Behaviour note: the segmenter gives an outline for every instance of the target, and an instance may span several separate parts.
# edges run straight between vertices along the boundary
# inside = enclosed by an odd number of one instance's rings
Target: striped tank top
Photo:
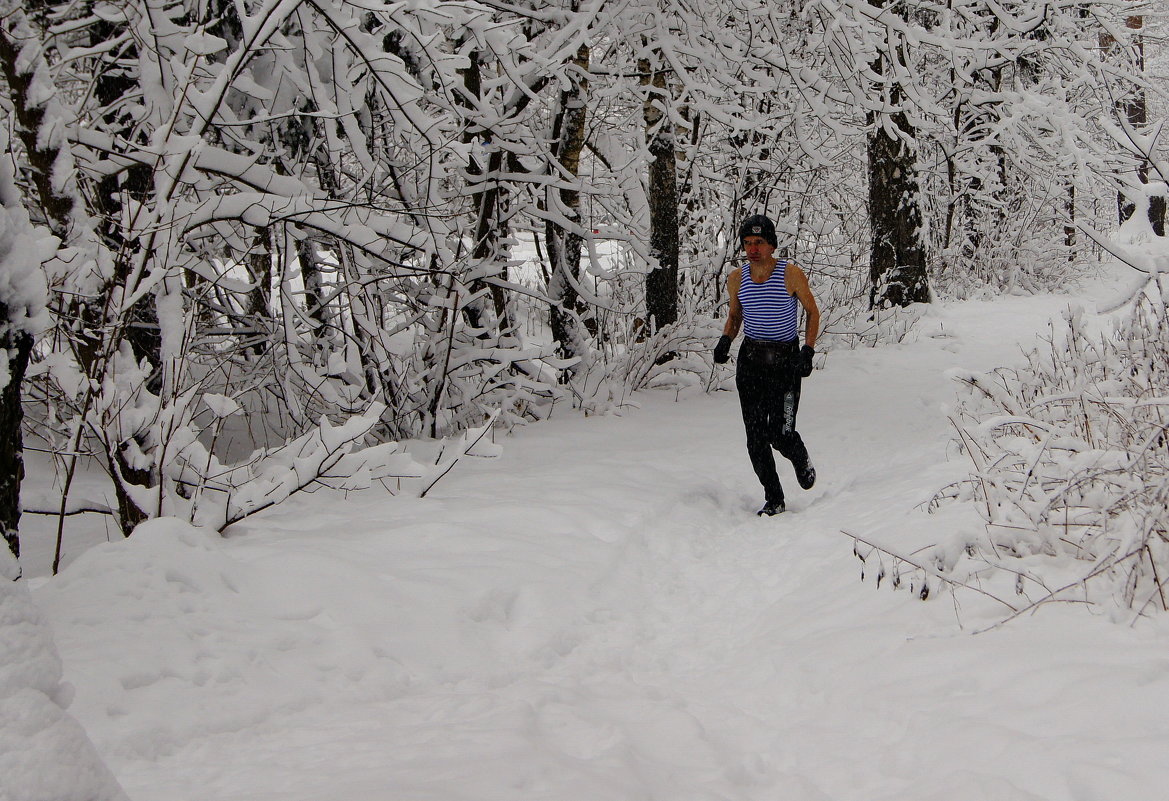
[[[788,293],[786,286],[786,259],[780,259],[768,280],[762,283],[756,283],[751,279],[750,264],[743,265],[738,297],[743,312],[744,334],[751,339],[777,341],[789,341],[797,339],[797,299]]]

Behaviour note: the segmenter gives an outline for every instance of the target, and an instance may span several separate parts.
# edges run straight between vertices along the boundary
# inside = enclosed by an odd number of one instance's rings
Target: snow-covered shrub
[[[1025,368],[956,376],[966,391],[952,419],[964,450],[975,467],[969,480],[945,493],[975,503],[985,520],[985,538],[938,545],[939,567],[954,574],[970,567],[969,559],[1011,572],[1021,593],[1041,587],[1037,603],[1051,599],[1114,603],[1137,614],[1169,606],[1169,422],[1169,278],[1158,274],[1134,300],[1130,312],[1109,335],[1092,333],[1079,312],[1068,312],[1064,330],[1053,330],[1043,346],[1029,352]]]
[[[1082,217],[1098,223],[1093,217],[1104,213],[1088,204],[1079,209],[1073,201],[1074,191],[1060,179],[1044,177],[1038,164],[1028,167],[978,164],[976,158],[966,181],[989,179],[989,185],[959,190],[938,173],[925,171],[931,190],[925,194],[935,224],[930,229],[935,255],[930,264],[931,289],[943,296],[962,299],[983,294],[1026,294],[1063,291],[1084,261],[1095,258],[1098,249],[1078,244],[1074,226]],[[1021,140],[1016,157],[1026,160],[1030,144]],[[1115,208],[1105,207],[1114,216]],[[1083,192],[1091,198],[1097,193]]]
[[[929,304],[912,304],[905,307],[877,308],[870,309],[853,306],[847,315],[839,314],[833,323],[824,330],[817,349],[871,347],[885,344],[905,343],[914,339],[921,319],[929,313]]]
[[[158,508],[160,515],[178,516],[193,523],[221,530],[237,520],[281,502],[296,493],[328,477],[357,447],[379,420],[383,407],[377,403],[364,415],[355,415],[339,426],[333,426],[323,417],[312,430],[276,448],[259,450],[241,464],[224,465],[200,442],[199,431],[191,425],[187,404],[179,404],[160,416],[151,433],[166,440],[166,446],[158,450],[168,452],[168,459],[158,466],[162,479],[148,508]],[[380,462],[371,466],[375,471],[392,462],[399,451],[394,442],[368,449],[364,462]],[[229,397],[202,395],[203,402],[210,407],[217,423],[237,411],[238,407]],[[361,471],[369,479],[371,464],[363,464]]]
[[[610,367],[610,380],[620,387],[620,395],[646,388],[679,388],[700,385],[702,380],[709,372],[709,367],[699,354],[708,354],[717,337],[710,334],[711,322],[690,317],[685,317],[676,323],[662,328],[640,341],[634,341]]]
[[[0,56],[7,105],[21,122],[11,150],[18,169],[45,179],[20,183],[28,207],[38,206],[63,248],[48,269],[53,329],[38,340],[25,386],[28,424],[55,454],[66,496],[79,458],[97,457],[115,489],[117,522],[125,534],[149,516],[192,513],[194,498],[216,493],[250,497],[261,475],[274,480],[274,497],[341,454],[320,442],[379,407],[371,440],[456,434],[501,411],[507,424],[533,416],[558,392],[554,376],[535,361],[554,355],[551,347],[528,347],[508,330],[506,290],[488,285],[505,265],[499,252],[480,252],[463,224],[487,193],[465,186],[468,151],[459,145],[462,107],[438,90],[457,69],[436,26],[488,25],[479,12],[363,15],[344,5],[310,10],[292,3],[256,18],[191,8],[160,17],[150,5],[131,1],[98,18],[63,6],[57,19],[71,34],[57,37],[25,19],[18,3],[6,0]],[[410,54],[411,66],[385,51],[390,34],[415,35],[423,50]],[[117,56],[98,51],[61,56],[87,41],[122,41]],[[221,416],[201,400],[228,397],[242,411]],[[208,524],[231,520],[236,512],[212,503]],[[518,33],[492,42],[506,58]],[[136,59],[143,53],[160,54],[141,70]]]
[[[499,449],[480,445],[501,414],[496,410],[481,426],[463,431],[444,444],[434,465],[423,466],[398,442],[384,442],[368,446],[364,444],[382,417],[384,407],[375,403],[365,414],[353,416],[335,427],[323,416],[314,429],[278,447],[259,450],[241,464],[223,465],[190,429],[180,433],[173,456],[165,466],[163,513],[219,530],[315,485],[350,491],[370,488],[376,481],[391,490],[401,487],[404,480],[419,480],[418,494],[423,496],[465,456],[495,456]],[[239,410],[230,398],[204,395],[203,399],[219,421]]]

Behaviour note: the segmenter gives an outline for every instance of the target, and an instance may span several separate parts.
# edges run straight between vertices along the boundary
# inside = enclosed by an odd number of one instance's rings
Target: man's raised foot
[[[801,464],[797,464],[793,465],[798,483],[802,489],[807,490],[811,488],[815,484],[816,478],[816,471],[809,458]]]

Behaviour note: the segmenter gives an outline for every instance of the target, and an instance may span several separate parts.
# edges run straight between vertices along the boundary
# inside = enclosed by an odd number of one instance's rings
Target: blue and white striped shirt
[[[762,283],[755,283],[751,277],[749,264],[743,265],[738,297],[743,312],[744,334],[751,339],[778,341],[788,341],[797,339],[797,299],[788,293],[786,286],[786,273],[787,259],[778,261],[768,280]]]

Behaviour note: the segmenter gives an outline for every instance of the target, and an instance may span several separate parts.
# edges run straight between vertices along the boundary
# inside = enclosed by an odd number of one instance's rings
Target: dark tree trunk
[[[10,32],[7,24],[11,20],[0,21],[0,65],[13,107],[13,113],[17,122],[17,133],[25,147],[31,168],[30,175],[47,222],[53,233],[64,242],[70,241],[75,213],[75,198],[69,194],[57,192],[53,185],[53,166],[60,149],[46,146],[40,140],[39,135],[44,125],[46,108],[40,101],[29,100],[33,75],[32,70],[18,71],[18,65],[25,42]],[[17,15],[17,19],[12,21],[18,24],[23,15]]]
[[[41,132],[46,123],[43,97],[30,102],[32,69],[17,70],[16,66],[25,42],[12,38],[8,25],[19,25],[23,18],[18,14],[0,25],[0,66],[7,84],[14,113],[19,123],[18,132],[26,151],[40,207],[51,230],[66,244],[74,242],[77,214],[85,212],[76,208],[79,195],[54,187],[53,176],[60,149],[41,140]],[[73,300],[71,310],[83,332],[76,343],[78,360],[89,379],[99,378],[104,365],[103,343],[108,344],[108,332],[104,338],[100,331],[110,322],[104,312],[105,297]],[[114,447],[108,455],[119,499],[120,513],[119,525],[126,535],[148,515],[135,504],[119,482],[126,481],[149,487],[153,480],[152,471],[142,471],[130,467],[121,447]],[[137,357],[141,345],[157,354],[157,349],[149,344],[151,337],[157,337],[157,326],[150,323],[151,310],[137,326],[133,314],[120,322],[126,327],[121,333],[130,341]],[[129,261],[124,248],[115,253],[115,283],[125,281]],[[132,171],[125,178],[131,185],[131,191],[139,191],[148,177]],[[109,217],[105,224],[110,228],[116,227],[116,218]],[[0,436],[15,437],[15,433],[0,431]]]
[[[491,141],[489,132],[469,129],[464,130],[462,138],[465,144],[478,145],[481,153],[486,152],[487,162],[484,166],[474,156],[469,160],[467,172],[474,184],[472,198],[476,216],[472,254],[474,261],[479,265],[500,263],[500,243],[504,236],[505,221],[500,211],[506,204],[506,189],[501,181],[491,179],[503,172],[505,152]],[[469,67],[459,71],[463,79],[463,103],[469,108],[477,106],[481,98],[482,88],[481,66],[479,51],[468,53]],[[507,306],[504,291],[498,286],[476,278],[471,281],[471,291],[476,294],[486,287],[491,295],[496,327],[502,330],[507,327]],[[487,336],[492,323],[489,310],[480,305],[471,304],[464,311],[470,325],[481,330],[480,336]],[[495,275],[494,266],[485,269]]]
[[[868,139],[869,174],[869,214],[872,239],[870,254],[870,306],[902,306],[929,301],[923,219],[913,146],[917,133],[900,107],[905,100],[900,85],[893,79],[879,89],[888,110],[884,118],[872,111],[869,115],[870,132]],[[903,60],[896,43],[890,40],[883,53],[871,64],[872,72],[881,77],[892,71],[886,69],[887,59]],[[872,4],[879,8],[885,4],[882,0]],[[886,124],[897,130],[895,134],[886,129]]]
[[[112,284],[124,287],[131,292],[135,289],[127,286],[133,259],[137,257],[140,246],[137,240],[126,242],[122,221],[125,197],[135,205],[146,203],[153,190],[153,175],[149,166],[135,165],[118,174],[105,176],[98,183],[93,202],[99,215],[99,233],[114,262]],[[94,89],[96,99],[108,110],[103,116],[103,121],[108,130],[122,139],[133,135],[134,121],[119,110],[119,101],[136,88],[136,81],[131,72],[131,65],[137,54],[132,49],[113,63],[99,63]],[[147,388],[154,392],[159,392],[161,379],[161,335],[157,313],[152,296],[148,295],[136,302],[125,321],[125,335],[138,361],[147,360],[155,369]],[[125,24],[98,20],[92,26],[92,43],[96,46],[115,38],[124,30]],[[87,321],[99,331],[104,321],[96,319]],[[89,307],[89,316],[99,315],[102,310]]]
[[[326,337],[333,318],[327,300],[327,292],[317,254],[317,244],[310,238],[305,238],[297,243],[297,251],[305,292],[306,313],[313,322],[313,338],[319,345]]]
[[[1138,133],[1142,132],[1147,126],[1148,119],[1147,98],[1143,88],[1136,88],[1131,96],[1123,102],[1122,112],[1130,125]],[[1159,195],[1154,197],[1150,197],[1147,212],[1149,224],[1157,236],[1165,237],[1165,226],[1167,207],[1165,197]],[[1133,55],[1137,72],[1143,74],[1145,66],[1144,41],[1142,33],[1133,33]],[[1118,207],[1119,219],[1122,224],[1130,219],[1135,212],[1136,207],[1132,200],[1118,193]],[[1150,165],[1148,159],[1142,159],[1137,169],[1138,178],[1141,184],[1149,184]],[[1126,27],[1134,31],[1143,30],[1143,16],[1135,15],[1126,18]],[[1105,45],[1111,47],[1114,43],[1110,36],[1104,38]]]
[[[583,357],[587,349],[586,335],[580,324],[577,284],[580,274],[582,239],[577,231],[565,228],[548,219],[544,228],[551,271],[547,288],[550,304],[550,324],[553,338],[561,354],[567,358]],[[587,84],[586,76],[589,66],[590,48],[582,44],[574,62],[577,68],[572,89],[561,92],[559,110],[553,125],[552,145],[553,173],[563,180],[574,179],[578,176],[585,135]],[[558,198],[560,210],[569,221],[579,227],[583,224],[580,212],[580,193],[574,188],[549,189],[549,212]]]
[[[53,185],[52,173],[59,151],[41,141],[40,134],[45,121],[45,105],[31,98],[33,71],[27,63],[20,69],[21,54],[30,31],[23,13],[19,12],[0,21],[0,67],[11,108],[17,122],[17,132],[25,147],[31,170],[31,177],[43,212],[51,228],[63,241],[67,240],[74,222],[75,200],[69,195],[57,192]],[[19,559],[20,490],[24,474],[23,455],[21,389],[33,346],[33,337],[25,331],[11,328],[8,320],[13,313],[7,303],[0,303],[0,348],[6,352],[8,377],[7,383],[0,391],[0,526],[5,541],[13,555]]]
[[[921,240],[922,228],[922,215],[918,200],[919,188],[915,177],[912,151],[904,142],[893,138],[880,126],[870,134],[868,146],[870,178],[869,209],[872,238],[870,257],[870,306],[900,306],[929,301],[924,244]]]
[[[20,489],[24,474],[23,457],[21,388],[33,345],[33,336],[23,332],[11,332],[0,338],[0,348],[8,352],[8,383],[0,392],[0,528],[11,552],[18,560],[20,556],[19,534],[20,508]],[[0,321],[8,321],[10,311],[7,304],[0,303]]]
[[[641,62],[642,81],[647,88],[643,111],[649,155],[647,190],[650,209],[650,258],[656,261],[646,278],[646,313],[652,332],[676,322],[678,315],[678,290],[679,241],[676,152],[673,125],[666,111],[669,101],[666,72],[660,65],[652,65],[646,60]]]
[[[488,164],[485,176],[488,187],[475,193],[474,198],[478,214],[475,231],[475,245],[472,253],[474,261],[481,265],[492,265],[486,269],[490,276],[501,274],[507,279],[506,254],[502,252],[502,242],[506,237],[507,223],[504,211],[508,203],[508,192],[500,180],[492,181],[491,177],[500,175],[503,171],[505,152],[495,146],[489,148]],[[495,327],[500,331],[511,328],[506,294],[502,287],[477,278],[471,282],[472,291],[477,292],[486,285],[491,296]],[[481,312],[474,324],[478,327],[486,329],[491,323]]]
[[[126,241],[123,220],[125,199],[135,205],[147,203],[153,190],[153,174],[147,166],[133,166],[121,174],[104,177],[98,184],[93,202],[99,214],[99,236],[113,259],[113,274],[105,292],[121,286],[128,295],[136,290],[131,284],[133,263],[140,254],[141,243],[138,239]],[[105,304],[90,303],[80,312],[89,330],[99,332],[113,323],[123,328],[112,337],[124,336],[138,362],[144,361],[154,367],[145,388],[154,393],[160,392],[162,385],[161,331],[153,296],[148,294],[137,301],[121,320],[109,320]],[[129,66],[138,56],[133,49],[115,62],[99,62],[95,85],[95,97],[107,110],[102,119],[110,131],[123,138],[134,136],[134,120],[125,117],[118,107],[121,99],[138,86]],[[145,488],[157,485],[155,470],[135,468],[126,456],[127,443],[115,443],[109,454],[119,508],[119,524],[125,537],[150,516],[131,497],[124,483]],[[89,356],[81,365],[87,376],[95,378],[104,370],[111,343],[99,335],[99,341],[82,343],[81,351]],[[93,45],[101,44],[121,33],[125,24],[98,20],[91,29]]]
[[[271,307],[272,277],[272,258],[270,229],[264,228],[256,231],[252,247],[244,263],[253,286],[247,294],[245,314],[247,319],[246,324],[257,333],[252,334],[254,340],[251,349],[256,356],[262,356],[267,350],[269,344],[267,334],[273,327],[273,317]]]

